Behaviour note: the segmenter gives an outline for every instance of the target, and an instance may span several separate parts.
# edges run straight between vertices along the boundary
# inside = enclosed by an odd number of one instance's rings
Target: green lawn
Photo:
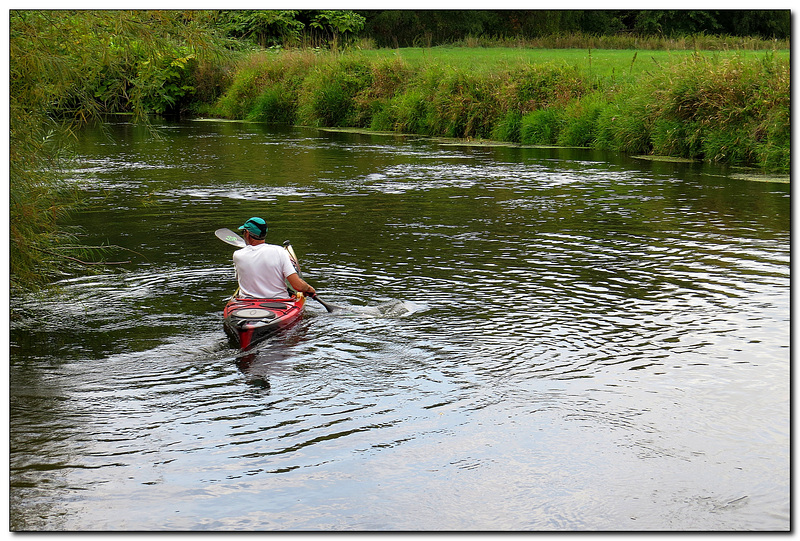
[[[600,78],[625,75],[638,75],[646,71],[652,71],[692,55],[695,51],[685,50],[668,51],[658,50],[607,49],[533,49],[496,47],[488,48],[432,47],[434,48],[411,48],[367,50],[356,53],[369,58],[393,58],[399,56],[411,65],[416,65],[428,62],[460,67],[469,66],[473,69],[485,72],[507,67],[528,64],[550,63],[561,66],[575,66],[581,71]],[[700,51],[699,54],[711,58],[723,58],[736,55],[742,55],[746,57],[763,57],[769,54],[775,54],[777,58],[790,58],[790,49],[780,49],[776,51]]]

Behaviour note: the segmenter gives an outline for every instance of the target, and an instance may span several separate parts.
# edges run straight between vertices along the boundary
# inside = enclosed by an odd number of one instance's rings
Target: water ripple
[[[196,123],[195,129],[176,128],[183,148],[146,138],[135,142],[148,152],[88,150],[94,209],[81,216],[88,231],[107,236],[108,223],[120,223],[131,246],[146,246],[149,259],[120,272],[61,281],[57,294],[16,299],[22,314],[11,321],[10,452],[12,527],[24,529],[544,529],[785,528],[788,523],[789,284],[790,258],[787,193],[775,195],[668,168],[666,172],[598,161],[587,151],[477,149],[406,140],[363,144],[354,136],[270,130],[258,125]],[[293,239],[307,276],[326,301],[346,308],[331,314],[312,301],[298,324],[243,353],[230,347],[221,328],[221,308],[234,287],[229,248],[215,243],[213,230],[262,213],[269,217],[271,233]]]

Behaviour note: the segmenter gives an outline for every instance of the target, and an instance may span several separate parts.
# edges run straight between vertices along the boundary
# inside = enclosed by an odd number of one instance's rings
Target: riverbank
[[[617,51],[589,50],[565,62],[563,52],[536,56],[516,49],[488,52],[479,48],[450,48],[446,54],[436,50],[425,52],[358,51],[338,53],[303,50],[254,53],[239,63],[229,76],[220,98],[199,112],[224,118],[297,124],[321,127],[347,127],[402,133],[537,145],[579,146],[639,155],[659,155],[760,168],[768,172],[788,173],[790,161],[790,72],[788,51],[722,52]],[[477,61],[478,55],[493,54],[489,61]]]

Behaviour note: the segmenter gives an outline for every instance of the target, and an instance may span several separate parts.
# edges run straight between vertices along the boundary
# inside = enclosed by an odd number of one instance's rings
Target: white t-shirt
[[[259,298],[287,298],[287,288],[285,278],[297,272],[292,263],[288,253],[283,247],[264,243],[256,245],[248,245],[238,250],[233,253],[234,268],[239,284],[239,296]]]

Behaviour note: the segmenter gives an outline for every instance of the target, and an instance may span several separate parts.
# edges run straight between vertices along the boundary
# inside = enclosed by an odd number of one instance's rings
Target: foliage
[[[758,163],[765,167],[776,155],[765,150],[775,138],[778,147],[788,149],[786,136],[789,130],[788,113],[790,109],[790,72],[788,62],[781,62],[768,55],[759,62],[747,62],[740,57],[722,59],[693,57],[652,79],[659,105],[653,116],[683,123],[685,145],[689,152],[696,153],[699,144],[704,159],[717,162],[734,163]]]
[[[682,35],[700,33],[717,33],[723,28],[711,11],[695,10],[641,10],[633,18],[633,29],[640,35]]]
[[[406,47],[421,46],[428,47],[464,38],[470,35],[495,35],[500,29],[500,16],[494,12],[483,10],[451,10],[447,11],[433,10],[386,10],[382,11],[367,11],[361,12],[366,18],[365,34],[373,38],[380,47]]]
[[[352,11],[343,10],[322,10],[312,16],[310,24],[310,28],[319,30],[330,36],[331,49],[338,49],[340,39],[348,35],[353,36],[363,29],[365,22],[364,17]]]
[[[226,35],[235,38],[249,41],[262,47],[268,47],[281,44],[287,41],[298,41],[305,26],[301,21],[297,20],[299,10],[222,10],[215,15],[214,22]]]
[[[140,64],[137,75],[133,83],[138,92],[142,93],[143,106],[149,112],[160,114],[178,112],[181,101],[194,93],[195,89],[190,78],[190,67],[196,65],[195,56],[184,47],[172,54],[146,60]],[[184,56],[176,56],[184,53]]]
[[[522,114],[518,111],[514,110],[507,110],[498,121],[495,125],[491,134],[491,139],[501,141],[521,143]]]
[[[599,92],[585,95],[580,98],[570,102],[566,105],[563,115],[563,127],[558,136],[557,143],[562,146],[590,147],[596,139],[599,114],[607,104],[606,98]]]
[[[492,90],[489,80],[483,76],[460,70],[447,70],[429,89],[427,98],[430,103],[427,117],[430,133],[450,137],[489,137],[497,113],[494,107],[496,103],[490,97]]]
[[[397,94],[380,110],[374,116],[371,126],[376,129],[393,130],[404,133],[413,133],[429,135],[432,133],[428,124],[429,111],[430,109],[427,92],[420,87],[409,87],[408,89]]]
[[[285,87],[276,84],[275,86],[266,88],[262,92],[255,100],[252,109],[246,114],[246,119],[250,121],[258,121],[272,123],[281,123],[290,124],[295,122],[296,114],[296,109]]]
[[[365,20],[363,16],[353,11],[345,10],[223,10],[214,12],[211,19],[212,23],[228,36],[249,42],[262,48],[301,44],[306,36],[309,41],[316,41],[315,45],[328,44],[335,50],[342,40],[354,36],[364,28]]]
[[[355,97],[361,123],[373,129],[383,131],[396,129],[395,120],[392,115],[393,101],[396,97],[405,87],[407,81],[413,72],[404,60],[396,58],[380,59],[371,65],[372,74],[371,75],[372,83]]]
[[[182,100],[191,94],[188,73],[196,61],[219,50],[198,14],[191,12],[127,11],[11,10],[9,18],[9,68],[10,270],[12,291],[41,287],[54,277],[94,264],[86,258],[102,257],[107,248],[94,249],[76,243],[76,231],[68,231],[58,224],[77,202],[77,190],[66,178],[69,142],[78,127],[106,113],[130,111],[143,120],[149,111],[164,112],[178,108]]]
[[[231,83],[212,109],[212,114],[218,114],[224,117],[231,118],[245,118],[249,110],[253,108],[255,102],[261,90],[257,72],[246,68],[240,68]]]
[[[602,108],[597,117],[596,137],[591,146],[600,149],[617,151],[630,154],[645,154],[651,151],[650,126],[651,120],[647,109],[653,105],[647,95],[639,94],[629,90],[610,102],[607,107]]]
[[[563,115],[561,110],[556,107],[545,107],[547,108],[538,109],[527,114],[522,117],[521,126],[521,141],[524,144],[535,145],[553,145],[557,142],[560,131],[563,127]]]

